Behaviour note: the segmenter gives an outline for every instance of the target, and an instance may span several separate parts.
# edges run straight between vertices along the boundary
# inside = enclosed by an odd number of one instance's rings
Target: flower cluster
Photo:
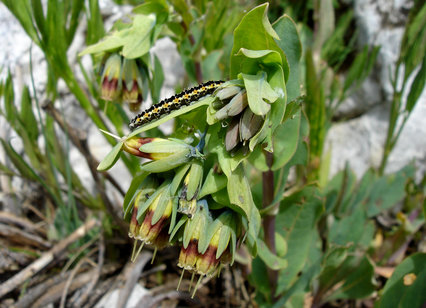
[[[244,155],[253,150],[256,144],[263,141],[261,139],[266,137],[267,123],[267,119],[271,111],[271,104],[277,100],[278,96],[266,80],[266,73],[261,73],[257,75],[248,75],[242,74],[241,79],[230,81],[224,84],[216,91],[215,96],[216,100],[211,106],[209,112],[211,123],[219,121],[228,123],[225,138],[225,149],[232,154],[242,148]],[[249,142],[257,136],[259,141],[249,147]],[[247,82],[250,87],[245,87]]]
[[[112,101],[121,100],[129,104],[130,111],[138,111],[141,105],[143,98],[142,99],[143,79],[143,67],[139,61],[135,59],[127,59],[116,53],[106,55],[102,66],[101,87],[101,98],[107,101]]]
[[[214,276],[219,270],[221,265],[233,262],[241,222],[240,217],[228,209],[222,210],[211,210],[208,205],[215,203],[210,196],[204,196],[200,201],[198,197],[203,185],[204,156],[198,148],[174,139],[130,137],[123,142],[123,150],[134,155],[152,160],[143,164],[140,168],[150,174],[139,184],[139,189],[134,192],[130,220],[129,236],[135,240],[132,259],[136,258],[145,244],[152,246],[156,251],[172,244],[177,244],[181,246],[178,266],[185,270],[195,274],[200,275],[200,279],[205,276]]]

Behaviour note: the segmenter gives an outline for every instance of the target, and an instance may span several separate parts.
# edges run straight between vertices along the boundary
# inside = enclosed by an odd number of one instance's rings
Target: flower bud
[[[244,89],[239,92],[233,97],[229,103],[216,112],[215,117],[216,119],[220,120],[237,115],[243,111],[247,106],[248,105],[247,94],[246,90]]]
[[[241,91],[241,87],[237,86],[227,86],[229,87],[224,87],[220,89],[215,93],[215,97],[216,97],[220,100],[225,100],[229,99],[233,97]]]
[[[103,72],[101,79],[101,98],[107,101],[111,101],[116,100],[119,96],[121,92],[121,75],[122,57],[117,54],[112,54],[107,60],[104,67]]]
[[[201,186],[203,177],[203,165],[198,161],[194,161],[191,165],[190,169],[185,178],[181,193],[179,199],[179,205],[178,212],[182,213],[186,215],[191,218],[195,212],[197,208],[196,206],[197,202],[197,196]]]
[[[152,142],[145,143],[138,149],[144,153],[149,153],[149,158],[155,161],[149,162],[142,165],[141,169],[148,172],[164,172],[175,168],[193,159],[202,159],[204,156],[194,147],[181,141],[174,139],[169,139],[153,138]]]
[[[262,126],[264,119],[260,116],[253,113],[250,108],[246,108],[240,120],[239,129],[240,139],[243,143],[253,137],[259,130]]]
[[[152,159],[153,159],[150,154],[151,153],[146,153],[139,150],[139,149],[142,145],[147,143],[154,142],[155,138],[146,138],[136,137],[137,136],[126,139],[123,144],[123,150],[133,155],[145,158]]]
[[[142,101],[142,88],[143,86],[142,81],[142,77],[138,66],[136,60],[132,59],[124,59],[123,63],[122,72],[122,84],[123,88],[122,99],[125,102],[129,103],[130,109],[133,111],[138,111]]]
[[[238,118],[234,118],[229,125],[226,133],[225,140],[225,147],[226,151],[230,152],[232,150],[237,146],[240,141],[239,126],[239,122],[240,122]]]

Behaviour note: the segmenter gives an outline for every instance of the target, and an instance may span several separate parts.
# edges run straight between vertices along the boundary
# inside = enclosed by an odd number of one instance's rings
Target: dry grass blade
[[[77,240],[81,238],[86,235],[88,231],[95,227],[98,223],[96,219],[91,219],[76,230],[69,236],[55,245],[52,249],[45,253],[38,259],[25,268],[17,274],[5,282],[0,285],[0,298],[13,290],[30,278],[36,274],[45,267],[53,261],[66,250],[66,248]]]

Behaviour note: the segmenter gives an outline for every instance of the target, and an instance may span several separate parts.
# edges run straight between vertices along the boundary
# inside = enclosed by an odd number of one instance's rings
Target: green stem
[[[379,175],[383,175],[389,156],[394,147],[399,136],[406,122],[406,117],[403,121],[396,134],[395,133],[397,126],[398,119],[401,113],[401,103],[402,95],[404,91],[406,84],[406,79],[403,80],[400,91],[397,89],[398,85],[397,84],[398,77],[401,65],[399,60],[396,67],[394,79],[391,81],[393,88],[393,95],[389,119],[389,124],[385,141],[382,159],[378,171]]]

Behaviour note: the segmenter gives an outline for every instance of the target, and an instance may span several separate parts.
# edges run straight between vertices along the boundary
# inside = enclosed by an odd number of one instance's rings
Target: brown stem
[[[273,161],[273,154],[265,151],[264,153],[269,170],[262,173],[263,183],[263,209],[271,205],[274,199],[274,175],[272,170],[270,169],[272,165]],[[267,212],[263,219],[264,236],[266,244],[270,251],[274,254],[276,254],[275,237],[275,220],[276,210]],[[268,276],[271,289],[272,299],[275,300],[275,292],[277,284],[278,276],[278,272],[274,270],[268,268]]]
[[[203,81],[203,77],[202,72],[201,65],[200,61],[196,60],[195,62],[194,60],[195,68],[195,72],[197,81],[200,85]],[[194,46],[196,42],[192,34],[190,34],[188,28],[186,24],[182,21],[181,24],[184,29],[185,33],[188,33],[188,38],[190,42],[191,46]]]

